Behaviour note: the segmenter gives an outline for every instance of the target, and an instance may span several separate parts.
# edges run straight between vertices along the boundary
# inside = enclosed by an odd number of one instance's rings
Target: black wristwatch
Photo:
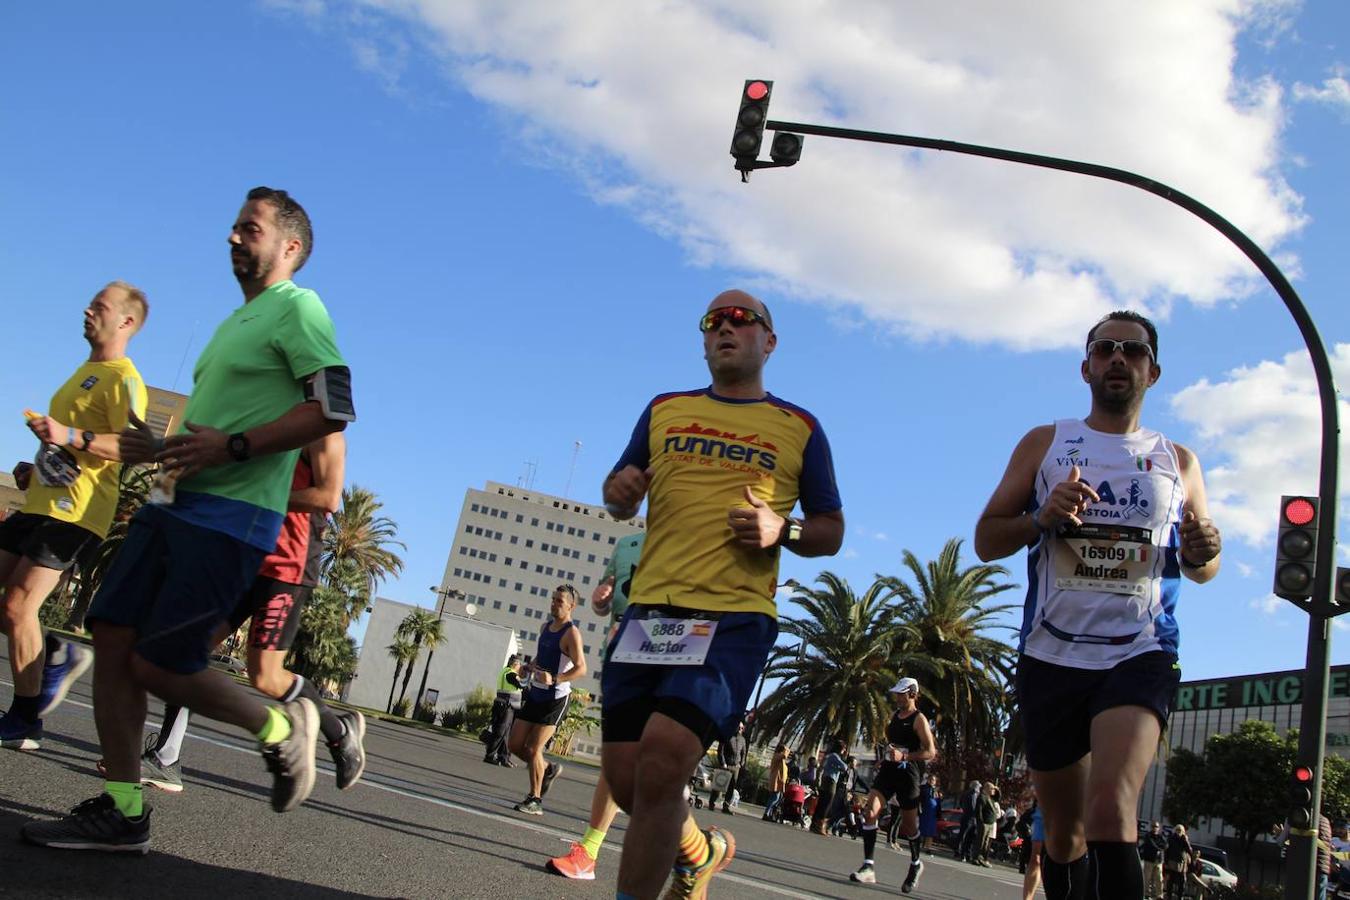
[[[803,531],[803,524],[801,520],[790,517],[785,519],[784,527],[780,534],[778,543],[781,545],[794,545],[801,539]]]
[[[95,432],[88,430],[81,431],[82,446],[79,448],[83,451],[87,451],[96,436]]]
[[[238,432],[233,434],[229,435],[227,442],[227,452],[235,462],[243,462],[250,459],[250,443],[244,432]]]

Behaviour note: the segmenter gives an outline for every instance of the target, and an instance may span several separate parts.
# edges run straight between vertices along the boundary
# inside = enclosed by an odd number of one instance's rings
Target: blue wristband
[[[68,426],[68,430],[67,445],[74,446],[76,441],[76,431],[74,426]]]

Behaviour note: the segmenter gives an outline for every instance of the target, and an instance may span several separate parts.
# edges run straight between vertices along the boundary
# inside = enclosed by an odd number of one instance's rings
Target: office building
[[[479,620],[511,628],[517,636],[523,654],[534,654],[540,630],[548,624],[551,593],[558,584],[569,583],[578,588],[579,602],[573,617],[580,629],[586,652],[589,674],[575,683],[595,696],[599,693],[600,662],[598,652],[608,620],[589,613],[590,597],[603,572],[618,539],[646,528],[643,518],[618,523],[600,506],[489,481],[483,490],[467,489],[436,601],[447,612],[463,613],[471,603]]]

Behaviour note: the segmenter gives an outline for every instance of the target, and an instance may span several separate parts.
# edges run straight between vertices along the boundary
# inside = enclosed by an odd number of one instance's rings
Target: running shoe
[[[907,875],[901,887],[902,893],[910,893],[918,883],[924,867],[922,860],[915,860],[910,863]]]
[[[527,796],[524,800],[514,805],[513,809],[526,814],[542,816],[543,812],[541,799],[533,796]]]
[[[596,861],[579,842],[572,842],[569,854],[548,860],[545,866],[548,870],[570,879],[579,880],[594,880]]]
[[[40,749],[43,734],[42,719],[31,722],[11,712],[6,712],[0,719],[0,747],[24,751],[31,751]]]
[[[277,812],[287,812],[304,802],[312,790],[315,778],[315,752],[318,729],[318,715],[316,707],[309,699],[301,697],[280,707],[292,724],[292,734],[285,740],[274,744],[264,745],[261,752],[265,762],[274,779],[271,797],[272,808]]]
[[[149,817],[152,809],[146,805],[140,817],[129,819],[119,812],[112,797],[106,793],[78,804],[66,817],[57,820],[29,821],[22,826],[20,832],[22,838],[30,843],[59,849],[112,851],[146,854],[149,849]]]
[[[44,717],[56,709],[65,698],[70,688],[93,662],[93,651],[81,644],[56,639],[60,647],[54,652],[48,654],[42,673],[42,680],[39,695],[39,718]],[[53,657],[60,657],[60,662],[55,661]]]
[[[704,900],[707,896],[707,888],[714,875],[727,867],[734,856],[735,842],[732,834],[714,826],[703,831],[709,846],[709,859],[701,866],[691,869],[676,862],[670,884],[662,900]]]
[[[548,792],[553,782],[563,769],[563,765],[556,763],[549,763],[546,768],[541,785],[539,798],[542,799]]]
[[[180,761],[166,764],[161,761],[153,749],[148,749],[141,758],[141,782],[170,793],[180,793],[185,788],[182,781]]]
[[[850,881],[858,883],[872,884],[876,884],[876,877],[874,867],[870,864],[865,863],[856,871],[850,874]]]
[[[366,762],[366,756],[363,744],[366,728],[365,717],[360,711],[346,711],[335,714],[344,723],[344,735],[337,741],[329,742],[328,746],[336,769],[336,785],[339,790],[346,790],[355,784],[362,776]]]

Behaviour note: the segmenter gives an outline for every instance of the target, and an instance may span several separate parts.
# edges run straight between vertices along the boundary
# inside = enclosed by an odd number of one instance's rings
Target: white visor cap
[[[917,692],[919,688],[917,680],[910,677],[903,677],[888,691],[891,693],[900,693]]]

